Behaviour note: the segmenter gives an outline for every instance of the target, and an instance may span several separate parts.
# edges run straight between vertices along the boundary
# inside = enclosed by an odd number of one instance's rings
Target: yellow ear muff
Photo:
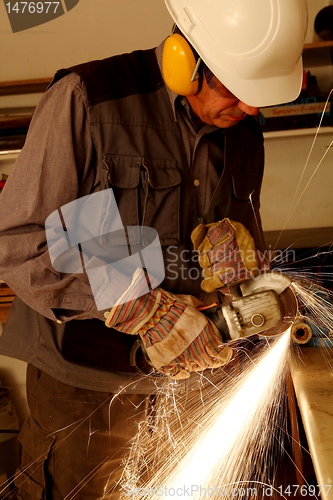
[[[163,50],[162,61],[162,72],[165,83],[171,90],[178,94],[185,96],[197,93],[199,86],[198,78],[191,82],[196,65],[196,60],[189,44],[180,34],[174,33],[166,39]]]

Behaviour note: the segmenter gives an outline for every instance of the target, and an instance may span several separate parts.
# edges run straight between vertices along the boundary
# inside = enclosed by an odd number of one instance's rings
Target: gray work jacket
[[[86,88],[89,110],[89,120],[101,174],[103,188],[112,187],[124,226],[145,225],[156,229],[162,246],[166,275],[161,287],[172,292],[202,296],[200,271],[190,238],[191,232],[199,222],[215,222],[225,217],[241,222],[248,228],[255,240],[257,247],[263,249],[263,242],[259,211],[259,197],[263,171],[263,139],[258,124],[250,116],[231,129],[215,131],[214,139],[221,156],[220,177],[206,214],[198,214],[193,183],[188,162],[184,153],[179,130],[153,48],[84,64],[57,72],[54,82],[70,72],[78,73]],[[27,328],[34,339],[23,358],[62,381],[90,389],[115,391],[137,378],[129,364],[129,351],[134,339],[119,332],[107,329],[99,319],[69,321],[60,325],[42,316],[18,300],[13,306],[2,343],[2,350],[6,350],[6,339],[10,334],[15,341],[23,342],[27,337]],[[145,381],[141,387],[134,383],[128,390],[138,392],[150,392],[155,382]]]

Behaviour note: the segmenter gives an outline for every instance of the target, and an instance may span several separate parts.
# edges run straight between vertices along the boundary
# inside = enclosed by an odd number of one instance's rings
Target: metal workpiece
[[[307,347],[312,347],[333,348],[333,338],[332,331],[330,331],[326,328],[320,327],[313,322],[307,318],[305,318],[304,321],[296,322],[293,326],[291,332],[291,336],[292,340],[295,344],[299,344],[303,345]]]
[[[308,324],[303,321],[297,321],[292,325],[291,330],[291,340],[297,344],[304,344],[308,343],[311,339],[313,335],[312,329],[311,328]]]
[[[333,435],[332,431],[333,423],[333,376],[332,372],[333,350],[325,347],[312,348],[307,346],[294,346],[290,367],[292,379],[301,416],[317,480],[316,495],[323,500],[333,500]]]
[[[309,303],[303,302],[299,309],[299,316],[291,328],[291,338],[294,343],[310,347],[314,347],[333,348],[333,317],[332,312],[333,306],[330,292],[319,288],[309,295]]]

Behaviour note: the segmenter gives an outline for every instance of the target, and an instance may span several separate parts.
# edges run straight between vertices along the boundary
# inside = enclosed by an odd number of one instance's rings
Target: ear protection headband
[[[199,80],[198,69],[201,61],[200,57],[197,61],[190,45],[184,37],[177,33],[173,33],[165,41],[162,57],[162,71],[164,80],[167,86],[173,91],[178,94],[185,96],[196,94],[199,88]]]

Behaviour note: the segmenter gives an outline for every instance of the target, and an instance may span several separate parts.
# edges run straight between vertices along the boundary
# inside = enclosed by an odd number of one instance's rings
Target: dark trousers
[[[137,431],[139,422],[145,419],[149,398],[145,395],[117,395],[80,389],[59,382],[45,373],[29,365],[27,372],[27,390],[30,415],[22,427],[19,440],[22,446],[22,462],[15,481],[18,488],[18,499],[31,500],[63,500],[67,499],[94,500],[102,499],[115,500],[119,498],[119,490],[116,485],[122,471],[121,463],[123,455]]]

